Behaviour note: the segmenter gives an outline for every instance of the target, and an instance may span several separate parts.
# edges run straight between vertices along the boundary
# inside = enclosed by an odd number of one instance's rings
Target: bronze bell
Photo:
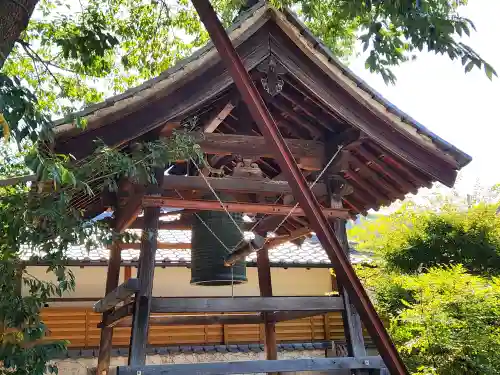
[[[191,284],[209,286],[219,286],[235,284],[239,284],[247,282],[246,271],[246,263],[244,259],[235,263],[232,267],[226,267],[223,262],[227,256],[243,239],[242,233],[235,225],[227,213],[223,211],[203,211],[193,216],[192,234],[191,243]],[[241,229],[243,221],[243,214],[237,213],[229,213]],[[219,197],[222,201],[230,201],[231,197],[222,193]],[[217,238],[217,237],[227,246],[225,248]],[[207,199],[213,199],[212,195]]]

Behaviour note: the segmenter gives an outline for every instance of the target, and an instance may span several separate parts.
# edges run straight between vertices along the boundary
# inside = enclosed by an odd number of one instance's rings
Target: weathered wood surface
[[[116,306],[118,303],[123,301],[134,294],[139,290],[140,284],[139,280],[135,278],[131,278],[116,288],[110,293],[105,296],[105,297],[94,304],[94,311],[102,313]]]
[[[228,314],[224,315],[220,314],[196,315],[180,315],[158,316],[159,315],[150,316],[149,321],[149,326],[172,326],[195,325],[213,325],[236,324],[260,324],[263,320],[262,316],[257,313],[252,314]],[[116,323],[115,327],[131,327],[131,318],[125,318]]]
[[[133,310],[133,301],[126,304],[117,308],[113,311],[103,316],[103,319],[98,325],[99,328],[108,327],[113,327],[118,325],[118,323],[124,320],[132,314]],[[128,326],[131,326],[131,319],[129,319]]]
[[[151,303],[155,265],[155,259],[158,242],[158,227],[161,210],[159,207],[149,207],[144,209],[144,227],[142,232],[139,262],[137,277],[140,282],[139,289],[136,294],[134,302],[134,306],[128,363],[130,365],[144,365],[146,357],[146,347],[148,339],[149,325],[149,319],[151,308]],[[164,168],[156,168],[155,174],[158,185],[162,184],[164,176]]]
[[[163,125],[171,119],[177,118],[214,99],[234,82],[216,55],[198,67],[190,66],[191,71],[197,70],[194,78],[186,75],[165,89],[159,95],[134,105],[123,117],[114,113],[91,122],[86,131],[80,134],[81,130],[77,129],[64,134],[64,138],[57,143],[56,150],[63,153],[72,153],[77,159],[87,156],[96,146],[94,140],[101,139],[111,147],[123,144]],[[238,52],[247,69],[251,69],[266,59],[269,53],[268,43],[264,44],[260,42],[269,36],[267,32],[258,32],[238,48]],[[236,45],[241,44],[241,36],[233,41]]]
[[[259,324],[264,322],[264,319],[260,313],[245,314],[241,313],[232,313],[230,314],[216,314],[194,315],[172,315],[162,316],[156,315],[150,316],[149,322],[150,326],[208,325],[243,324]],[[98,327],[108,326],[119,327],[130,327],[132,323],[130,315],[132,310],[129,304],[119,308],[114,312],[109,315],[108,319],[100,323]],[[320,315],[327,312],[309,311],[278,311],[280,312],[268,313],[268,321],[276,323],[286,321],[307,318]]]
[[[311,297],[239,297],[233,298],[227,297],[201,298],[182,298],[178,297],[164,298],[153,297],[151,304],[151,311],[157,313],[175,313],[204,312],[208,313],[215,312],[263,312],[286,311],[316,311],[320,312],[331,311],[339,311],[343,309],[343,303],[342,298],[325,296]]]
[[[248,374],[257,373],[284,372],[311,371],[331,371],[343,369],[379,369],[384,367],[381,358],[376,356],[355,358],[351,357],[327,358],[295,359],[289,360],[264,360],[244,361],[222,362],[202,363],[163,365],[137,366],[132,367],[124,366],[117,367],[117,375],[136,375],[139,373],[142,375],[167,375],[171,374],[180,375],[194,375]]]
[[[264,137],[260,136],[234,135],[213,133],[213,134],[198,133],[195,138],[202,149],[205,153],[224,155],[236,154],[248,157],[274,157],[271,150],[267,145]],[[310,170],[320,170],[324,162],[324,152],[325,146],[322,142],[299,139],[284,139],[293,155],[304,168]]]
[[[162,207],[181,208],[195,210],[224,211],[233,212],[240,212],[256,214],[258,213],[272,215],[285,215],[291,212],[291,216],[305,216],[304,212],[301,208],[288,205],[273,205],[253,203],[223,203],[223,207],[219,201],[212,201],[170,198],[147,195],[143,197],[143,207]],[[322,208],[323,214],[327,217],[338,217],[346,219],[350,218],[349,210],[340,208],[336,209]]]
[[[168,190],[172,189],[181,190],[210,190],[205,179],[209,182],[210,186],[216,191],[221,191],[249,193],[291,194],[292,191],[287,181],[265,180],[255,180],[235,177],[223,178],[207,177],[204,179],[200,176],[188,176],[170,175],[165,177],[162,188]],[[320,182],[312,188],[313,192],[318,198],[326,195],[326,189],[324,184]]]

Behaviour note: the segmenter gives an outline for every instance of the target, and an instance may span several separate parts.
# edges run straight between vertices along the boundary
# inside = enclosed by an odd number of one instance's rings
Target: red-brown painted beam
[[[294,216],[306,216],[305,211],[301,208],[288,205],[279,205],[252,203],[230,203],[224,202],[222,207],[220,202],[216,201],[194,200],[188,199],[168,198],[153,196],[145,196],[143,199],[143,207],[161,207],[182,208],[196,210],[224,211],[224,207],[229,212],[239,212],[252,214],[285,215],[289,213]],[[346,219],[350,219],[349,210],[343,209],[320,208],[325,216],[342,218]]]
[[[348,291],[383,359],[392,375],[406,375],[408,372],[360,281],[356,275],[326,218],[322,212],[322,208],[310,190],[307,183],[264,103],[243,65],[229,38],[218,19],[216,14],[208,0],[192,0],[196,9],[222,59],[226,63],[228,70],[259,129],[274,152],[277,161],[287,177],[294,194],[308,218],[312,226],[335,267],[336,273]]]

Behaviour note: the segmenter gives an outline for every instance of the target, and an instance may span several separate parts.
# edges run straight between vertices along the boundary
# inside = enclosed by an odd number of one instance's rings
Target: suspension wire
[[[333,155],[329,161],[318,175],[311,185],[309,187],[312,189],[321,178],[325,172],[336,158],[338,154],[339,154],[343,147],[343,145],[339,145],[337,150],[334,155]],[[275,233],[291,215],[295,209],[299,206],[299,203],[296,203],[292,210],[289,211],[289,212],[273,231]]]
[[[226,245],[216,234],[204,220],[195,212],[194,214],[200,221],[212,234],[220,243],[227,251],[230,251],[229,247],[226,246]],[[181,199],[184,200],[185,198],[180,194],[178,190],[174,189],[174,190]]]

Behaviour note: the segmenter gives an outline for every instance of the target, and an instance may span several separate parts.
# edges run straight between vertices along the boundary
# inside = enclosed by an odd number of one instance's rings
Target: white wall
[[[329,270],[318,268],[313,269],[295,268],[284,269],[280,268],[272,268],[271,273],[273,290],[273,294],[277,296],[295,296],[322,295],[331,290],[331,284]],[[190,284],[191,273],[189,268],[184,267],[155,268],[155,274],[153,296],[171,297],[198,296],[231,296],[231,286],[219,286],[215,287],[201,286],[195,286]],[[66,293],[63,297],[84,298],[100,298],[104,295],[106,279],[107,267],[88,266],[83,268],[77,267],[70,267],[76,278],[76,288],[74,292]],[[257,268],[250,266],[247,270],[248,283],[234,286],[234,296],[259,296]],[[42,280],[56,280],[51,274],[46,274],[46,267],[32,266],[27,268],[28,273]],[[92,302],[73,303],[73,305],[91,305]],[[124,269],[122,266],[120,282],[124,281]],[[136,277],[136,268],[132,266],[132,277]]]

